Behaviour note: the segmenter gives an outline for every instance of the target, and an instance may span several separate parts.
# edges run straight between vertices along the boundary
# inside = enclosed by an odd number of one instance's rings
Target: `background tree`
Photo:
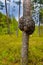
[[[21,1],[21,0],[17,1],[13,1],[18,5],[18,24],[19,24],[20,13]],[[17,37],[18,35],[18,26],[17,27]]]
[[[6,14],[7,22],[8,34],[10,34],[10,27],[8,17],[9,19],[8,13],[7,4],[7,0],[5,0],[5,4]]]
[[[34,9],[37,9],[37,8],[40,9],[38,10],[38,14],[37,15],[38,15],[38,23],[40,23],[38,24],[38,32],[40,37],[40,24],[41,24],[41,20],[42,18],[41,17],[42,17],[40,11],[42,9],[42,5],[43,5],[43,0],[33,0],[34,3],[37,3],[37,6],[35,6],[35,8]],[[33,4],[36,5],[36,4]],[[38,4],[40,4],[38,5]],[[39,6],[40,5],[40,6]],[[37,13],[37,12],[36,12]]]
[[[8,9],[8,15],[10,18],[10,7],[11,9],[10,4],[11,0],[6,0],[9,2],[7,3]]]

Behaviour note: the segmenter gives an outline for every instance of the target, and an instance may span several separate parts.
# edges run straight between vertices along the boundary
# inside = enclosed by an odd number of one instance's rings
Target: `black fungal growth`
[[[22,31],[24,31],[29,34],[29,35],[33,33],[35,29],[35,23],[32,19],[32,18],[28,16],[29,17],[21,17],[19,20],[19,29]]]

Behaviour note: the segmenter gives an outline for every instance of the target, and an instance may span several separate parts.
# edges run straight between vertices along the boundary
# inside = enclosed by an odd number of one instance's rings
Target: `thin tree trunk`
[[[29,42],[28,44],[29,36],[26,32],[23,31],[23,39],[22,50],[22,65],[28,65],[28,48],[29,44],[28,46]]]
[[[18,12],[18,24],[19,24],[20,12],[21,2],[20,4],[21,0],[19,0],[19,2],[18,9],[19,7]],[[19,29],[17,25],[17,27],[17,38],[18,36]]]
[[[8,17],[7,5],[6,0],[5,0],[5,4],[6,14],[6,16],[7,25],[8,31],[7,31],[9,35],[10,33],[10,29]]]
[[[39,22],[38,30],[39,32],[39,37],[40,35],[40,20]]]
[[[29,47],[28,48],[29,44],[28,46],[29,42],[28,44],[29,40],[29,34],[24,31],[23,32],[23,39],[22,52],[22,65],[28,65],[28,49]],[[28,17],[29,16],[30,18],[31,14],[31,1],[29,0],[23,0],[23,17]],[[26,22],[26,21],[25,20],[25,22]]]

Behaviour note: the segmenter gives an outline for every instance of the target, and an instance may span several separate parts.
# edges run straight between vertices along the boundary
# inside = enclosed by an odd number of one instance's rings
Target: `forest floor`
[[[17,38],[16,34],[10,34],[12,35],[5,34],[7,35],[3,34],[5,35],[0,35],[0,65],[20,65],[21,56],[21,52],[22,42],[22,32],[19,31],[19,34]],[[38,36],[35,32],[34,34],[30,36],[29,43],[29,58],[28,56],[29,61],[29,65],[43,65],[43,36]]]

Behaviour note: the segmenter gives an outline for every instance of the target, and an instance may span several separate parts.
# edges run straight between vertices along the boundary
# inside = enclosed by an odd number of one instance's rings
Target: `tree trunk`
[[[23,33],[23,39],[22,50],[22,54],[21,52],[22,56],[22,65],[28,65],[28,50],[29,46],[28,48],[29,44],[28,46],[29,42],[28,44],[29,40],[28,42],[29,38],[29,35],[33,33],[35,29],[35,24],[31,17],[31,0],[23,0],[23,18],[22,16],[19,20],[19,27],[20,29]]]
[[[22,65],[28,65],[28,47],[29,45],[28,46],[29,42],[28,44],[29,40],[28,42],[29,38],[29,34],[24,31],[23,32],[23,38],[22,51]],[[30,0],[23,0],[23,16],[26,17],[31,16],[30,10],[31,12],[31,6],[30,6],[31,4]]]
[[[20,12],[21,2],[20,4],[21,0],[19,0],[19,2],[18,9],[19,7],[18,12],[18,24],[19,24]],[[18,36],[19,29],[17,25],[17,27],[17,38]]]
[[[10,34],[10,29],[8,17],[7,5],[7,4],[6,0],[5,0],[5,4],[6,14],[7,25],[8,31],[7,30],[8,34]]]
[[[22,65],[28,65],[28,45],[29,35],[25,32],[23,30],[23,39],[22,50]]]
[[[31,14],[31,0],[23,0],[23,16],[27,16],[25,17],[29,16],[30,18]]]

